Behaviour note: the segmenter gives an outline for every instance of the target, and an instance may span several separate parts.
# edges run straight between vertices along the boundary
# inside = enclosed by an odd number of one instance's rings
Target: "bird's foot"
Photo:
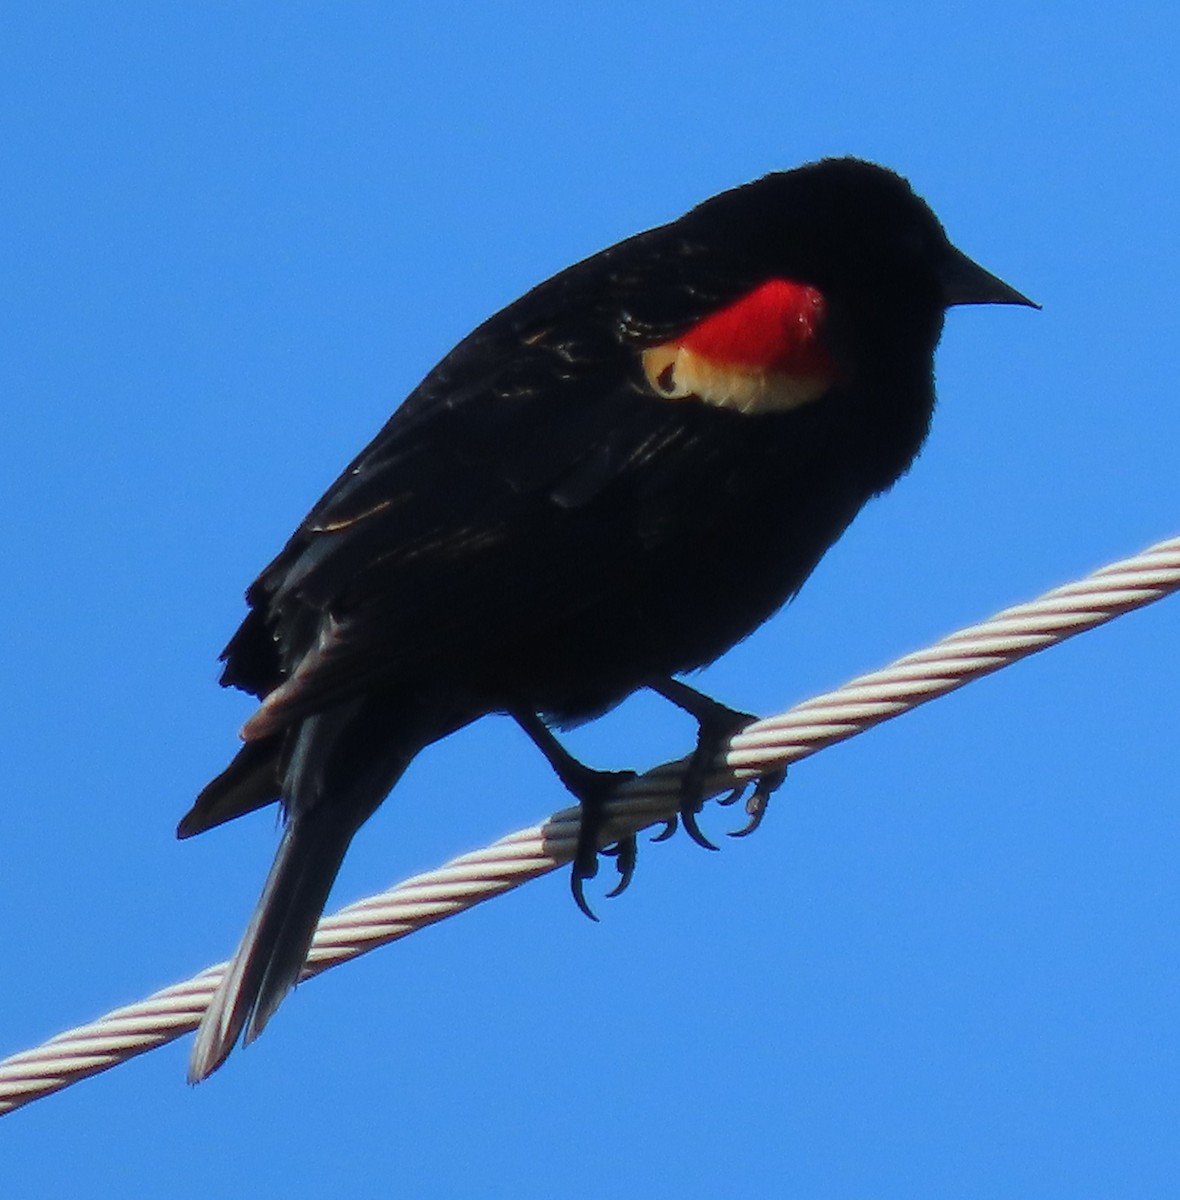
[[[687,833],[699,846],[712,850],[719,848],[700,831],[697,817],[703,806],[707,782],[715,763],[735,733],[757,719],[754,715],[724,705],[676,680],[668,679],[652,685],[653,689],[695,717],[698,723],[697,743],[681,781],[679,811],[652,840],[664,841],[674,833],[678,823],[682,823]],[[744,807],[749,819],[744,827],[729,834],[734,837],[748,836],[758,828],[765,814],[770,797],[786,778],[786,767],[758,777]],[[747,789],[743,784],[718,801],[723,806],[733,805]]]
[[[536,713],[524,709],[512,711],[511,715],[546,757],[563,784],[578,801],[581,808],[579,834],[571,871],[571,891],[580,910],[592,920],[597,920],[584,895],[584,881],[595,877],[598,869],[599,839],[606,817],[606,802],[615,789],[636,776],[633,771],[602,771],[589,767],[570,755]],[[636,837],[632,834],[619,839],[601,852],[615,859],[620,880],[607,896],[616,897],[626,889],[634,873],[637,851]]]
[[[594,878],[598,873],[599,838],[606,820],[606,800],[620,785],[634,778],[636,773],[631,771],[599,771],[578,763],[575,771],[568,768],[561,778],[580,803],[581,815],[577,844],[571,870],[571,892],[578,907],[589,919],[598,920],[585,898],[584,885],[586,880]],[[604,856],[615,858],[619,881],[607,894],[609,899],[620,895],[631,882],[636,863],[637,843],[635,834],[620,838],[600,851]]]

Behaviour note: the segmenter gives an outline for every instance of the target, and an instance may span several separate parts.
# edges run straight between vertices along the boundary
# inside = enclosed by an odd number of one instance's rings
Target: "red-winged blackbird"
[[[205,788],[177,831],[185,838],[277,799],[287,822],[262,898],[197,1036],[189,1077],[200,1079],[220,1065],[243,1030],[256,1037],[299,975],[317,921],[350,840],[422,748],[487,713],[511,713],[537,742],[584,805],[584,834],[575,867],[575,894],[595,867],[596,808],[617,775],[593,771],[567,756],[547,729],[594,718],[640,687],[652,687],[697,716],[702,728],[694,764],[706,766],[737,715],[671,678],[713,661],[785,604],[868,499],[886,490],[908,468],[926,436],[934,402],[932,359],[948,305],[1032,303],[952,247],[937,219],[901,177],[863,161],[833,158],[721,193],[673,222],[623,241],[551,278],[481,325],[438,364],[328,491],[248,592],[249,613],[225,650],[223,681],[263,700],[242,731],[245,744],[226,770]],[[634,848],[620,847],[628,874]]]

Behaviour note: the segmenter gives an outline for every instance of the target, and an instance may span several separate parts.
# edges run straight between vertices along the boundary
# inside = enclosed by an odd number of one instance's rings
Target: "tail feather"
[[[202,1019],[190,1061],[188,1077],[193,1084],[205,1078],[224,1062],[243,1031],[247,1044],[257,1036],[299,978],[317,923],[358,823],[326,806],[294,817],[288,823],[256,909],[233,960],[222,979]]]
[[[226,769],[204,788],[177,827],[177,838],[185,839],[278,800],[281,787],[282,755],[285,735],[281,734],[245,744]]]
[[[207,1077],[223,1063],[240,1036],[248,1042],[257,1037],[300,976],[318,921],[353,835],[383,800],[420,748],[471,719],[448,706],[425,703],[419,693],[409,717],[387,702],[367,703],[364,698],[309,716],[293,729],[246,744],[224,773],[207,787],[181,825],[180,836],[195,833],[275,798],[280,799],[287,817],[286,827],[258,904],[234,958],[218,986],[199,1027],[189,1067],[191,1083]]]

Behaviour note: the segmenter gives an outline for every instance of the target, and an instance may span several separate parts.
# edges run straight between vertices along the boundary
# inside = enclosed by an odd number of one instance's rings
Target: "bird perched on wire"
[[[435,367],[327,492],[248,591],[249,613],[225,650],[222,682],[260,698],[235,759],[203,790],[177,831],[184,838],[277,800],[286,825],[257,909],[198,1031],[189,1078],[202,1079],[222,1063],[240,1035],[256,1037],[298,978],[317,922],[350,841],[421,749],[487,713],[508,713],[530,734],[583,806],[582,834],[573,870],[575,896],[595,869],[602,803],[622,773],[596,771],[568,756],[551,731],[600,715],[639,688],[653,688],[695,715],[701,728],[690,778],[698,781],[741,717],[673,677],[713,661],[788,601],[867,500],[889,488],[910,465],[926,436],[934,403],[932,360],[948,305],[1032,303],[953,247],[930,209],[898,174],[846,157],[776,173],[711,198],[675,221],[625,240],[550,278],[477,328]],[[688,784],[682,810],[690,829],[699,798]],[[634,843],[616,850],[625,880],[634,862]],[[775,780],[765,780],[754,807],[755,818]]]

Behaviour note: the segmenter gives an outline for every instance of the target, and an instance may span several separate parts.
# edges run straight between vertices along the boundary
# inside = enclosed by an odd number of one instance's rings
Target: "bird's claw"
[[[598,923],[599,919],[593,911],[586,900],[584,892],[584,879],[593,877],[593,875],[583,875],[575,864],[570,877],[571,893],[578,908],[586,917]]]
[[[729,833],[730,837],[739,838],[748,836],[756,831],[764,818],[771,796],[782,784],[786,777],[786,768],[784,767],[757,778],[753,791],[745,803],[745,810],[749,818],[745,826]],[[726,803],[732,803],[743,789],[739,789],[726,798]]]
[[[678,827],[679,822],[677,814],[673,814],[665,820],[664,827],[659,833],[652,836],[650,840],[653,843],[663,842],[671,838],[675,833]]]
[[[700,829],[697,820],[697,814],[702,806],[699,798],[694,805],[684,800],[680,809],[680,817],[686,832],[695,843],[705,849],[715,851],[720,849],[708,839]]]
[[[620,881],[607,894],[608,898],[618,897],[629,886],[635,870],[637,855],[637,839],[633,834],[620,839],[612,846],[605,848],[602,853],[615,859]]]

